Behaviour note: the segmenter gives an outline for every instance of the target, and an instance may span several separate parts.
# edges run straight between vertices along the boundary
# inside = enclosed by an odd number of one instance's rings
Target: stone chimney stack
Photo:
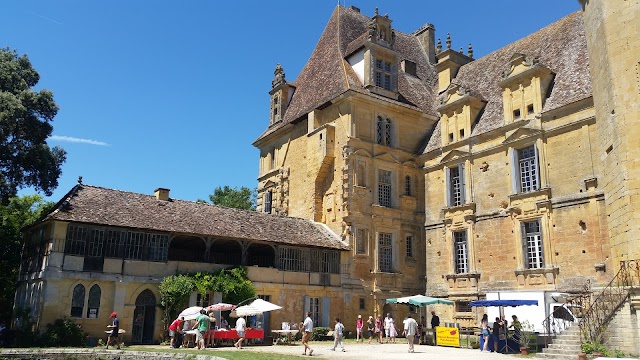
[[[169,199],[170,189],[164,188],[158,188],[154,190],[154,194],[157,200],[168,201]]]
[[[433,24],[427,23],[419,29],[412,34],[417,37],[426,53],[428,57],[430,63],[435,64],[436,62],[435,36],[435,28]]]

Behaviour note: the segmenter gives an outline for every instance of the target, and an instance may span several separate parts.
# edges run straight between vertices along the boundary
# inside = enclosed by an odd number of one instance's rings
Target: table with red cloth
[[[205,333],[205,338],[222,339],[237,339],[239,338],[238,334],[236,330],[210,330]],[[245,339],[264,339],[264,330],[254,329],[247,329],[245,332]]]

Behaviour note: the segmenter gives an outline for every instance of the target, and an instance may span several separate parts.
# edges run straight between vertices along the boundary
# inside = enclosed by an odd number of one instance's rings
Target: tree
[[[7,48],[0,48],[0,202],[4,204],[22,188],[31,186],[49,196],[58,184],[58,179],[61,173],[61,166],[66,159],[66,153],[62,148],[56,147],[50,148],[45,141],[52,133],[52,122],[58,110],[51,91],[42,89],[38,92],[32,89],[39,81],[39,74],[32,66],[26,54],[21,56]]]
[[[214,193],[208,196],[212,204],[221,206],[247,210],[255,210],[256,206],[256,191],[245,187],[241,187],[238,189],[237,187],[231,188],[229,186],[219,187],[214,188]],[[201,200],[197,200],[200,202],[205,202]]]
[[[12,197],[5,206],[0,203],[0,260],[0,304],[0,321],[9,321],[12,315],[13,303],[20,264],[21,254],[24,239],[21,229],[26,226],[32,224],[51,208],[54,204],[50,202],[46,202],[40,195],[27,195],[20,197]]]

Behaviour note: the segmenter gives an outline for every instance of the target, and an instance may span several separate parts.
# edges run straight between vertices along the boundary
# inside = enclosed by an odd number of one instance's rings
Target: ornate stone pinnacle
[[[379,15],[378,8],[377,6],[375,9],[375,16],[378,16]]]
[[[473,44],[469,43],[468,48],[468,56],[471,58],[473,58],[473,52],[472,45]]]
[[[285,82],[285,74],[281,64],[278,63],[274,71],[274,78],[272,81],[272,87],[274,88],[279,85]]]
[[[437,53],[440,53],[442,50],[442,43],[440,38],[438,38],[436,50],[437,50]]]
[[[447,33],[447,37],[446,42],[447,49],[451,49],[451,38],[450,33]]]

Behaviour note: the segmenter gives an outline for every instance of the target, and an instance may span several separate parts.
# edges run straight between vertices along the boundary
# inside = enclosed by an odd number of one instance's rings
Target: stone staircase
[[[576,324],[575,324],[557,336],[549,346],[543,349],[543,352],[536,355],[537,358],[553,359],[576,360],[581,350],[580,327]]]

